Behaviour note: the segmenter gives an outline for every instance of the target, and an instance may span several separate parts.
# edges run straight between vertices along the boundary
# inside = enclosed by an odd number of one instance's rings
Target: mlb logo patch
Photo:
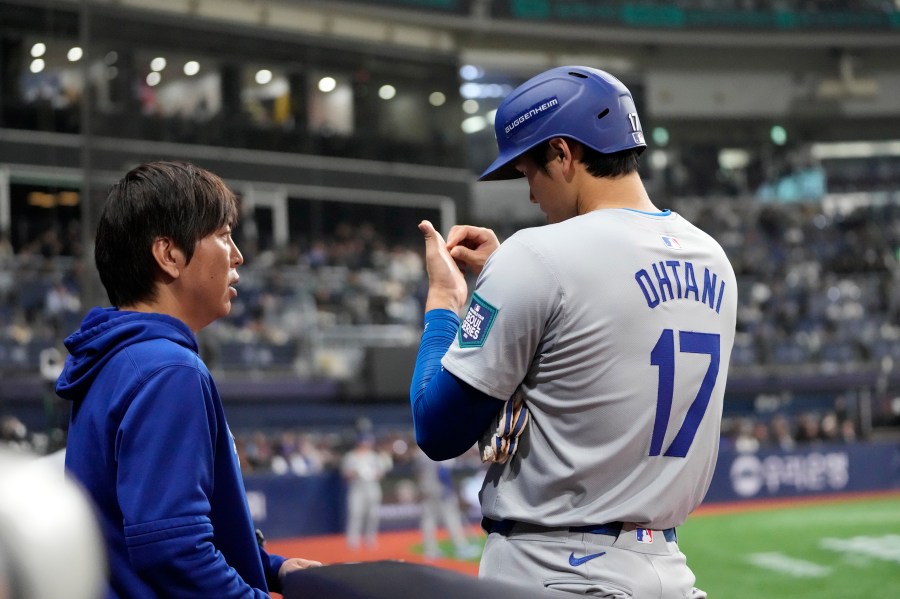
[[[652,530],[644,529],[640,528],[636,528],[636,538],[639,543],[647,543],[649,544],[653,542]]]
[[[682,250],[683,248],[681,244],[677,238],[669,236],[661,236],[662,241],[668,248],[676,250]]]
[[[471,302],[464,319],[460,326],[458,337],[460,347],[479,347],[483,346],[499,310],[487,302],[477,294],[473,294]]]

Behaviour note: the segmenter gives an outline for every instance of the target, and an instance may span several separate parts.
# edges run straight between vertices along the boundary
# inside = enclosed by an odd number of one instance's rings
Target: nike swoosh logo
[[[601,552],[587,555],[577,558],[574,556],[574,552],[572,552],[568,559],[570,566],[576,567],[581,565],[591,560],[601,556],[605,555],[606,552]]]

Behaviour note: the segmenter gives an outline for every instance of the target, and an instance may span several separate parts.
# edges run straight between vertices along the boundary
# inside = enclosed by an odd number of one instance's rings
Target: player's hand
[[[417,226],[424,235],[425,245],[425,259],[429,282],[429,288],[425,307],[426,311],[439,308],[448,309],[458,314],[464,306],[468,295],[468,290],[464,275],[450,254],[443,238],[435,229],[429,220],[424,220]]]
[[[278,574],[279,578],[283,580],[288,573],[298,570],[306,569],[314,567],[319,567],[323,565],[321,562],[313,560],[309,560],[301,558],[289,558],[281,566]]]
[[[468,269],[476,275],[480,273],[489,256],[499,247],[500,243],[496,235],[491,229],[466,225],[455,225],[450,230],[447,237],[447,248],[451,256],[463,270]]]

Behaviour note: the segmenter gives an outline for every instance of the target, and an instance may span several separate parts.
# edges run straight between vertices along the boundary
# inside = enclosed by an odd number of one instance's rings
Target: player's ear
[[[571,149],[566,139],[561,137],[555,137],[550,139],[548,143],[550,148],[551,156],[551,160],[562,160],[571,155]]]
[[[550,153],[551,159],[566,161],[570,163],[574,160],[579,160],[582,147],[581,143],[572,139],[561,137],[556,137],[549,140]]]
[[[578,143],[562,137],[554,137],[549,142],[551,160],[560,162],[559,166],[567,177],[573,174],[573,168],[577,157]]]
[[[151,252],[157,264],[162,271],[173,278],[178,278],[182,269],[185,264],[185,259],[183,251],[178,247],[170,237],[157,237],[153,242],[151,248]]]

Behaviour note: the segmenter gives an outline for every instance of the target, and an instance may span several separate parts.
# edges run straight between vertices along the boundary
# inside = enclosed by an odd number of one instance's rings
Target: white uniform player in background
[[[347,512],[346,539],[348,547],[353,550],[360,550],[362,540],[370,548],[376,548],[379,529],[380,518],[379,514],[383,499],[382,480],[393,465],[390,456],[376,448],[376,440],[373,434],[366,432],[360,434],[355,447],[342,458],[341,469],[342,475],[347,482]]]
[[[486,180],[527,177],[531,198],[547,216],[548,225],[519,231],[501,245],[491,230],[472,226],[453,226],[445,241],[428,221],[423,221],[429,281],[424,333],[410,390],[418,443],[433,460],[461,454],[488,429],[486,458],[492,461],[480,495],[487,539],[479,573],[482,577],[531,582],[535,586],[591,596],[647,599],[705,597],[678,546],[675,530],[701,502],[709,486],[717,457],[724,390],[735,330],[737,291],[734,272],[719,243],[674,212],[657,208],[648,196],[637,171],[639,155],[646,145],[630,91],[609,73],[585,67],[559,67],[536,76],[512,92],[498,109],[495,123],[500,155],[480,178]],[[467,308],[469,293],[461,267],[480,273]]]

